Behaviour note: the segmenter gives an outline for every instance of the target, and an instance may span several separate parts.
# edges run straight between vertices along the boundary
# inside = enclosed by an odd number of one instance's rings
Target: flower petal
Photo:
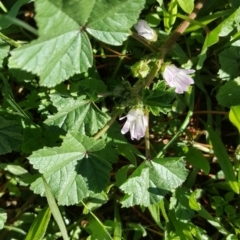
[[[128,132],[131,126],[131,122],[127,121],[126,121],[122,129],[121,128],[121,133],[124,134]]]
[[[181,94],[184,92],[188,90],[189,85],[194,83],[193,79],[189,76],[187,75],[195,72],[195,70],[191,69],[180,69],[173,65],[170,65],[166,66],[163,73],[162,72],[163,77],[169,86],[175,88],[175,92],[179,94]]]
[[[145,115],[144,117],[144,111],[143,113],[142,109],[136,108],[132,108],[125,117],[127,117],[127,120],[124,125],[122,129],[121,128],[121,133],[124,134],[129,131],[130,131],[131,138],[132,140],[136,139],[138,140],[144,136],[145,134],[146,128],[148,124],[148,119]],[[123,116],[122,118],[124,118]]]

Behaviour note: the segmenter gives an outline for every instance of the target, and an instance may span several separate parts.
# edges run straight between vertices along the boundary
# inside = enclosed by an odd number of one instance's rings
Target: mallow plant
[[[0,76],[1,84],[0,145],[1,199],[0,204],[0,239],[115,239],[238,239],[240,231],[239,224],[239,156],[240,102],[239,57],[240,5],[238,1],[170,0],[19,0],[15,1],[0,1]]]

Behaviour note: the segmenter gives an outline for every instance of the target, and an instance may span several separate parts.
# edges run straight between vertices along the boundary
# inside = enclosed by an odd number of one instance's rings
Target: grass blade
[[[226,151],[225,147],[222,142],[218,135],[217,135],[213,129],[208,126],[207,128],[209,135],[209,137],[212,143],[214,152],[218,160],[218,162],[225,176],[226,180],[229,184],[232,189],[235,193],[239,194],[239,188],[233,168],[228,155]]]
[[[55,200],[55,199],[44,177],[41,178],[43,178],[43,182],[45,190],[45,192],[48,204],[50,208],[54,218],[62,234],[63,239],[65,240],[69,240],[68,233],[67,235],[67,230],[60,212]]]
[[[29,231],[27,236],[26,236],[25,240],[40,240],[44,237],[49,221],[51,216],[51,212],[49,207],[47,205],[46,207],[42,209],[39,213],[37,217],[32,224]]]

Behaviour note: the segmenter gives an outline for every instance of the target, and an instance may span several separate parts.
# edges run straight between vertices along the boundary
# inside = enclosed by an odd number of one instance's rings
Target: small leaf
[[[222,142],[218,135],[208,126],[207,125],[207,130],[209,134],[209,137],[212,143],[214,151],[218,160],[218,162],[226,178],[226,180],[229,184],[232,189],[235,193],[239,194],[239,188],[233,168],[233,167],[230,160],[225,148],[225,147]]]
[[[240,92],[240,79],[239,77],[231,81],[230,81],[224,84],[219,90],[219,91],[216,96],[219,104],[223,106],[228,107],[239,105],[240,105],[240,100],[239,96]]]
[[[200,189],[196,189],[190,196],[189,200],[189,204],[190,208],[196,211],[202,210],[201,209],[201,204],[197,202],[197,199],[200,198],[202,190]]]
[[[184,11],[189,14],[193,11],[194,7],[194,0],[179,0],[177,1],[179,5],[182,9]]]
[[[26,240],[41,240],[44,236],[48,226],[49,221],[51,216],[51,212],[49,208],[47,206],[41,210],[38,214],[38,215],[34,220],[25,239]]]
[[[0,128],[0,143],[1,147],[0,150],[0,154],[5,154],[17,149],[20,145],[22,143],[23,137],[21,133],[21,127],[19,123],[13,120],[7,120],[0,116],[0,123],[1,121]]]
[[[239,132],[240,132],[240,105],[236,106],[231,107],[229,114],[229,119],[232,123],[234,125],[237,127]]]
[[[145,161],[138,167],[124,184],[119,188],[124,191],[126,195],[124,197],[122,203],[124,207],[127,207],[135,205],[141,205],[148,206],[152,204],[158,203],[164,196],[167,192],[171,190],[176,188],[184,182],[187,176],[187,171],[184,166],[185,166],[184,161],[180,158],[166,158],[162,159],[155,159],[151,162]]]

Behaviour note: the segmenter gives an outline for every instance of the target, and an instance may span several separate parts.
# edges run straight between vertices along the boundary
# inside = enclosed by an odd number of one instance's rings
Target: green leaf
[[[235,193],[239,194],[239,188],[233,168],[233,167],[230,160],[225,148],[225,147],[222,142],[218,135],[208,126],[207,125],[207,130],[209,134],[210,141],[212,142],[214,152],[218,160],[218,162],[225,176],[226,180],[229,184],[232,189]]]
[[[232,123],[234,125],[237,127],[239,132],[240,132],[240,105],[236,106],[231,107],[229,114],[229,119]]]
[[[199,56],[199,59],[197,68],[200,69],[202,68],[203,63],[205,60],[208,47],[209,47],[215,44],[219,41],[219,37],[227,36],[234,28],[234,24],[232,23],[236,22],[238,24],[240,21],[239,17],[240,15],[240,9],[238,9],[234,12],[227,18],[221,23],[217,25],[218,26],[214,29],[206,36],[202,50]]]
[[[221,68],[218,73],[220,78],[224,80],[231,80],[239,76],[240,72],[240,55],[239,46],[232,46],[222,51],[219,55],[219,60],[221,67]]]
[[[8,44],[1,39],[0,40],[0,69],[2,66],[4,58],[8,55],[8,54],[10,47]]]
[[[48,224],[51,216],[51,212],[49,207],[47,206],[41,210],[38,214],[38,215],[34,220],[25,239],[26,240],[41,240],[44,236],[47,229]]]
[[[26,174],[28,174],[28,171],[22,167],[18,165],[14,164],[0,163],[0,168],[4,170],[5,171],[7,171],[16,176],[20,176]]]
[[[129,36],[129,30],[136,21],[144,5],[145,0],[111,0],[110,2],[105,0],[99,1],[92,0],[88,1],[80,1],[70,0],[68,1],[56,0],[35,1],[36,11],[36,19],[39,29],[39,38],[24,46],[13,50],[12,56],[9,60],[9,68],[19,68],[36,74],[40,76],[40,85],[50,87],[52,87],[60,83],[77,73],[85,72],[93,64],[93,58],[92,49],[86,31],[99,40],[114,45],[121,45],[123,41]]]
[[[179,5],[182,9],[184,11],[189,14],[193,11],[194,7],[194,0],[179,0],[177,1]]]
[[[29,158],[30,162],[34,168],[39,170],[40,173],[42,173],[50,187],[54,195],[57,199],[60,205],[70,205],[78,203],[84,198],[88,197],[91,191],[97,193],[101,192],[106,186],[109,180],[111,166],[108,161],[99,157],[97,153],[100,150],[104,148],[104,141],[97,141],[91,138],[73,132],[64,137],[62,145],[59,147],[41,149],[33,153]],[[38,178],[30,187],[37,193],[43,195],[44,193],[42,178]]]
[[[197,199],[199,199],[201,195],[202,191],[201,189],[196,189],[190,196],[189,200],[189,204],[190,208],[196,211],[199,211],[201,208],[201,204],[197,202]]]
[[[0,130],[0,143],[1,147],[0,150],[0,154],[5,154],[11,152],[19,147],[22,142],[23,138],[21,131],[21,125],[17,122],[13,120],[7,120],[0,116],[0,123],[1,121]]]
[[[7,214],[4,209],[0,208],[0,229],[3,229],[5,223],[7,219]]]
[[[53,105],[59,109],[57,113],[53,115],[48,117],[48,119],[44,122],[48,125],[54,125],[67,131],[72,130],[81,132],[83,134],[92,135],[96,133],[100,129],[105,126],[105,125],[109,119],[108,115],[100,111],[94,103],[88,100],[85,100],[81,97],[75,99],[71,97],[67,98],[62,97],[56,94],[50,96]]]
[[[184,182],[187,176],[187,171],[185,167],[184,161],[180,158],[164,158],[162,159],[155,159],[151,162],[145,161],[138,167],[124,184],[120,188],[126,194],[123,199],[122,203],[123,207],[129,207],[135,205],[139,205],[148,206],[152,204],[158,203],[164,196],[167,192],[171,190],[176,188]]]
[[[39,28],[39,39],[32,41],[31,43],[12,51],[12,56],[9,60],[9,64],[10,68],[19,68],[36,74],[40,76],[40,85],[51,87],[60,83],[74,74],[86,71],[92,64],[92,52],[90,43],[86,33],[79,30],[79,25],[68,15],[61,11],[52,3],[46,0],[47,1],[36,1],[35,4],[37,13],[36,18]]]
[[[190,148],[186,156],[186,160],[191,163],[194,167],[197,167],[203,170],[207,176],[210,170],[210,166],[208,161],[203,155],[200,151],[195,148]]]
[[[44,187],[44,189],[46,196],[48,204],[51,210],[53,216],[58,226],[64,240],[68,240],[69,239],[66,227],[64,222],[57,204],[49,186],[44,178],[42,178]]]
[[[230,81],[224,84],[219,90],[216,97],[218,101],[219,104],[223,106],[228,107],[239,105],[240,105],[240,100],[239,96],[240,92],[240,79],[239,77],[231,81]]]
[[[99,40],[112,45],[121,45],[123,41],[127,38],[129,34],[129,30],[137,20],[142,9],[144,8],[145,0],[107,0],[97,1],[93,0],[90,2],[94,3],[91,14],[89,11],[89,16],[86,27],[86,31]]]
[[[143,91],[143,97],[142,102],[143,100],[144,105],[148,107],[154,115],[158,115],[160,111],[166,113],[168,107],[169,111],[172,106],[170,103],[173,99],[175,95],[172,91],[170,91],[166,90],[166,86],[164,81],[158,81],[160,82],[154,84],[152,90],[150,90],[147,88],[146,87]]]

